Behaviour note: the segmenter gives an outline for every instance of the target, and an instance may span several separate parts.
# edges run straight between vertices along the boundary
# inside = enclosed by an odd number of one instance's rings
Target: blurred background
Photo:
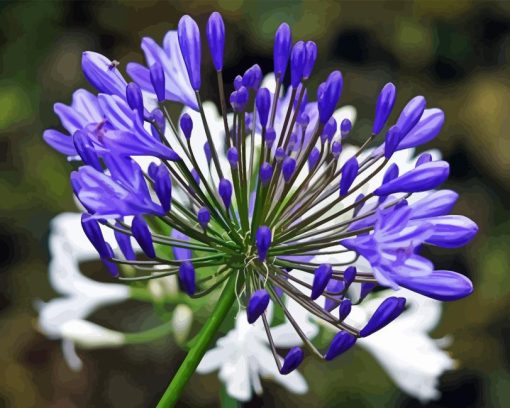
[[[159,42],[167,30],[174,29],[181,14],[190,13],[203,28],[210,11],[221,10],[227,26],[226,81],[258,62],[266,73],[272,68],[272,40],[275,29],[284,20],[292,26],[294,39],[312,39],[319,45],[319,58],[314,72],[315,81],[322,80],[331,69],[341,69],[346,80],[341,103],[358,107],[357,129],[361,135],[370,127],[376,97],[384,82],[394,81],[399,91],[398,110],[415,94],[425,94],[429,106],[439,106],[446,112],[446,126],[431,146],[440,148],[453,168],[447,186],[461,193],[455,212],[473,218],[481,228],[476,240],[465,249],[433,253],[437,266],[462,272],[473,280],[476,290],[470,298],[447,305],[435,336],[453,335],[451,353],[459,363],[458,370],[446,373],[441,380],[442,398],[428,407],[510,407],[510,319],[509,236],[510,230],[510,139],[506,132],[510,124],[510,2],[450,0],[382,1],[271,1],[267,0],[175,1],[0,1],[0,367],[0,407],[152,407],[185,354],[170,339],[145,345],[105,351],[81,351],[85,369],[77,373],[65,366],[59,342],[48,340],[35,330],[36,314],[33,301],[55,297],[47,278],[49,220],[60,212],[75,210],[68,181],[69,166],[63,157],[44,144],[41,137],[44,128],[59,127],[51,106],[58,101],[69,103],[73,89],[88,86],[79,68],[82,50],[95,50],[119,61],[121,72],[128,61],[144,61],[139,46],[142,36],[150,36]],[[271,382],[264,382],[265,394],[245,406],[376,407],[390,406],[417,407],[421,403],[401,393],[371,356],[359,348],[326,368],[309,357],[300,370],[310,383],[310,392],[304,397],[293,395]],[[182,406],[217,406],[220,385],[215,375],[194,376],[183,397]],[[104,323],[129,314],[135,320],[143,316],[143,309],[121,307],[98,313],[92,317]],[[204,57],[205,97],[216,98],[210,60]]]

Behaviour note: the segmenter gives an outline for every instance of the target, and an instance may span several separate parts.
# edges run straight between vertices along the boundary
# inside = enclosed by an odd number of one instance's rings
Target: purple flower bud
[[[227,210],[229,209],[231,204],[232,190],[232,185],[230,181],[226,179],[221,179],[219,183],[218,191],[221,198],[225,207]]]
[[[200,176],[197,170],[193,168],[192,170],[191,168],[191,174],[194,180],[197,185],[200,185]]]
[[[345,196],[348,192],[354,181],[357,176],[359,168],[358,162],[355,156],[353,156],[343,165],[342,170],[342,176],[340,182],[340,196]]]
[[[317,45],[312,41],[307,41],[306,44],[306,58],[303,71],[303,79],[307,80],[310,76],[316,61],[317,57]]]
[[[248,303],[246,311],[247,311],[247,319],[250,324],[254,323],[266,310],[270,300],[270,297],[266,290],[260,289],[252,293]]]
[[[397,125],[393,125],[388,131],[386,135],[384,146],[384,155],[386,159],[390,158],[396,150],[401,139],[401,134],[400,130]]]
[[[252,124],[253,126],[253,113],[248,113],[245,113],[244,118],[245,116],[245,126],[247,131],[251,131],[253,129]]]
[[[276,78],[280,77],[282,80],[285,74],[288,62],[291,49],[292,38],[291,33],[290,26],[286,23],[282,23],[277,30],[275,36],[273,57],[274,55],[274,71]]]
[[[425,191],[436,188],[440,184],[444,182],[448,178],[449,172],[449,164],[444,161],[435,161],[423,164],[392,180],[382,185],[374,191],[374,195],[388,195],[393,193],[402,192],[409,193]]]
[[[181,51],[186,67],[192,88],[197,91],[201,88],[201,49],[200,34],[198,26],[194,20],[188,15],[184,15],[180,20],[178,24],[178,39]]]
[[[327,80],[324,88],[318,100],[319,120],[321,124],[325,124],[330,119],[334,112],[339,100],[342,91],[343,83],[342,74],[338,71],[333,71],[329,76]]]
[[[337,141],[334,141],[331,146],[331,152],[334,158],[337,159],[338,159],[342,151],[342,146],[341,142]]]
[[[460,299],[470,295],[473,291],[473,286],[470,280],[466,277],[456,272],[444,270],[437,270],[427,275],[419,276],[413,276],[399,277],[397,283],[401,286],[428,297],[442,301],[452,301]]]
[[[278,147],[275,152],[275,158],[277,162],[281,162],[285,157],[285,150],[282,148],[284,147]]]
[[[316,147],[314,147],[311,151],[309,156],[308,159],[308,165],[309,171],[312,171],[314,169],[318,162],[320,158],[320,152],[318,148]]]
[[[290,57],[291,63],[291,86],[296,89],[303,77],[303,72],[306,60],[306,49],[304,41],[299,41],[293,46]]]
[[[234,89],[237,91],[243,84],[243,77],[241,75],[237,75],[234,79]]]
[[[432,109],[425,109],[419,121],[402,139],[397,150],[405,149],[411,147],[415,147],[428,142],[435,138],[441,130],[445,120],[445,116],[442,110],[436,108]]]
[[[426,105],[426,99],[422,96],[417,96],[412,99],[407,104],[402,111],[398,119],[396,124],[399,128],[401,132],[402,137],[405,137],[409,132],[418,122],[422,116],[424,112]]]
[[[206,230],[211,218],[211,216],[210,212],[207,207],[202,207],[198,210],[197,217],[198,221],[201,226],[204,230]]]
[[[387,83],[382,89],[378,97],[376,105],[375,116],[372,132],[377,135],[382,129],[386,123],[392,111],[396,98],[396,90],[395,86],[391,83]]]
[[[191,137],[193,126],[193,122],[189,114],[185,113],[181,116],[180,121],[180,126],[183,133],[185,137],[189,140]]]
[[[166,121],[163,113],[159,108],[155,108],[151,113],[151,118],[155,123],[163,135],[164,135],[166,126]],[[154,138],[159,141],[160,140],[160,136],[158,130],[151,123],[151,132]]]
[[[232,168],[237,168],[238,160],[239,157],[237,148],[233,147],[232,147],[228,149],[227,154],[227,158]]]
[[[191,249],[174,246],[173,245],[172,250],[175,260],[182,261],[186,261],[192,259],[192,253]],[[186,235],[175,229],[173,229],[171,233],[171,238],[183,241],[188,241],[191,239]]]
[[[162,164],[156,167],[151,176],[154,182],[154,190],[160,202],[162,207],[165,212],[169,212],[171,207],[171,203],[172,185],[170,175],[168,169]]]
[[[358,216],[359,214],[359,213],[363,207],[364,203],[362,203],[363,198],[364,200],[365,195],[361,193],[356,197],[355,202],[356,205],[353,212],[354,217]]]
[[[294,158],[290,157],[286,157],[283,161],[282,166],[282,171],[285,182],[289,182],[292,177],[296,168],[296,161]]]
[[[178,275],[180,284],[183,290],[190,296],[194,295],[196,288],[196,281],[195,270],[192,263],[188,261],[184,261],[179,267]]]
[[[366,298],[366,297],[377,285],[373,283],[371,283],[365,282],[361,284],[360,296],[359,297],[358,303],[359,303]]]
[[[405,307],[406,299],[401,297],[389,297],[383,301],[371,317],[365,327],[360,332],[360,337],[366,337],[381,329],[394,320],[404,311]]]
[[[210,16],[206,28],[206,35],[214,66],[217,71],[221,71],[223,67],[224,50],[225,42],[225,26],[221,14],[217,12],[213,12]]]
[[[148,226],[143,217],[138,215],[133,218],[131,229],[134,237],[146,255],[150,258],[155,258],[156,256],[153,244],[152,236]]]
[[[106,257],[101,257],[101,260],[103,263],[107,268],[109,272],[112,277],[118,277],[120,274],[118,267],[115,263],[110,261],[109,259],[114,258],[114,252],[110,244],[106,243],[106,247],[108,252],[108,256]]]
[[[260,180],[263,185],[267,185],[270,181],[272,177],[273,173],[273,169],[272,167],[269,163],[265,162],[261,164],[259,176],[260,174]]]
[[[249,89],[257,90],[260,86],[262,79],[262,71],[259,65],[256,64],[246,70],[242,78],[242,85]]]
[[[262,127],[266,127],[268,119],[271,102],[271,96],[269,90],[266,88],[262,88],[257,91],[256,99],[255,102],[260,123]],[[266,142],[267,140],[267,130],[266,132]]]
[[[102,258],[109,258],[110,254],[107,248],[107,244],[104,238],[97,220],[91,217],[87,214],[82,214],[81,219],[81,224],[84,232],[87,237],[96,250]]]
[[[297,119],[297,124],[305,128],[307,127],[310,121],[310,117],[305,113],[301,114],[300,114]]]
[[[323,131],[321,135],[321,139],[322,143],[325,143],[326,141],[330,141],[334,138],[333,137],[337,130],[337,123],[334,117],[331,117],[325,125]]]
[[[87,51],[82,53],[82,69],[85,76],[89,83],[93,86],[100,92],[112,95],[120,96],[121,98],[125,98],[126,81],[116,67],[118,64],[115,60],[113,62],[101,54],[89,51]]]
[[[80,130],[77,130],[72,137],[75,148],[78,154],[81,158],[85,165],[89,165],[93,167],[97,170],[103,172],[99,158],[88,135],[84,132]]]
[[[304,353],[299,347],[295,346],[288,352],[284,359],[280,372],[283,376],[284,375],[288,374],[296,369],[302,362],[304,358]]]
[[[230,97],[230,101],[231,105],[235,112],[244,112],[249,99],[249,93],[246,87],[242,86],[238,89],[238,90],[231,93]]]
[[[318,298],[324,291],[326,287],[332,276],[332,266],[329,264],[322,264],[316,268],[314,272],[314,277],[312,287],[311,295],[311,299],[314,300]]]
[[[334,279],[330,279],[327,285],[325,290],[331,293],[331,295],[336,294],[334,297],[338,300],[334,300],[329,297],[325,297],[324,305],[324,309],[328,311],[328,312],[332,310],[337,306],[340,301],[341,297],[341,292],[343,292],[345,288],[344,284],[342,281]]]
[[[162,66],[156,61],[150,68],[150,79],[154,90],[156,95],[159,102],[165,101],[165,75]]]
[[[289,138],[288,147],[288,151],[294,151],[296,150],[296,146],[298,142],[298,135],[297,133],[293,131],[290,136]]]
[[[346,137],[350,132],[352,128],[352,123],[349,119],[345,118],[347,119],[343,119],[340,126],[341,134],[342,138]]]
[[[399,173],[399,169],[397,165],[393,162],[388,168],[385,173],[383,179],[382,184],[385,184],[398,177]],[[383,203],[387,198],[388,197],[383,195],[379,197],[379,201],[378,199],[379,204]]]
[[[301,102],[298,113],[300,115],[304,114],[308,103],[308,93],[306,88],[304,88],[302,101]],[[296,90],[296,95],[300,95],[303,89],[303,85],[299,84]],[[298,107],[299,98],[295,98],[293,102],[293,106],[296,110]]]
[[[339,320],[342,321],[350,314],[352,306],[352,303],[350,299],[344,299],[341,303],[339,309]]]
[[[353,282],[356,276],[357,272],[356,267],[352,266],[350,266],[345,270],[343,274],[344,276],[344,281],[345,289],[347,289]]]
[[[265,140],[266,146],[270,149],[273,145],[276,139],[276,133],[274,129],[272,128],[268,128],[267,130],[266,128]]]
[[[203,147],[205,156],[208,163],[210,166],[211,158],[212,160],[212,155],[211,148],[208,142],[205,142]]]
[[[133,250],[131,242],[131,236],[127,234],[125,234],[115,229],[114,234],[115,238],[120,249],[124,256],[127,260],[135,260],[136,256]],[[117,226],[121,227],[118,223]]]
[[[140,116],[143,121],[143,116],[144,110],[142,93],[140,87],[137,83],[131,82],[126,86],[126,100],[129,106],[132,110],[136,110]]]
[[[429,153],[422,153],[418,158],[416,162],[415,167],[417,167],[421,165],[432,161],[432,155]]]
[[[272,235],[271,231],[269,227],[263,225],[258,228],[256,234],[256,244],[259,257],[259,260],[264,261],[266,260],[268,251],[271,245],[272,239]]]
[[[335,336],[330,344],[329,348],[325,356],[325,360],[329,361],[340,355],[349,349],[354,345],[356,341],[356,337],[349,333],[344,331],[339,331]]]
[[[397,164],[393,163],[388,167],[388,168],[385,173],[383,179],[383,184],[384,184],[398,177],[399,173],[399,169]]]

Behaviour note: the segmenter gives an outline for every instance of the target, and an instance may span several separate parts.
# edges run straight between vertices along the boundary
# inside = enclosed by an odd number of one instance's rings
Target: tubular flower
[[[131,260],[114,255],[96,234],[91,234],[103,260],[111,264],[130,263],[141,273],[129,280],[145,280],[177,275],[182,291],[195,298],[207,295],[213,290],[234,281],[236,299],[247,307],[247,320],[258,324],[262,321],[279,372],[286,375],[296,369],[304,357],[302,348],[292,347],[283,360],[277,356],[266,315],[269,308],[280,308],[302,341],[302,346],[324,360],[332,360],[349,349],[360,339],[382,330],[404,312],[406,299],[397,292],[376,309],[363,327],[349,322],[350,302],[346,294],[350,285],[361,286],[360,302],[377,286],[409,290],[439,300],[456,300],[473,292],[470,280],[455,272],[435,268],[433,262],[419,253],[424,244],[450,248],[467,244],[477,232],[477,225],[465,217],[449,214],[458,196],[449,190],[435,190],[448,178],[449,164],[429,154],[420,157],[411,169],[401,161],[402,155],[412,156],[413,148],[431,140],[439,133],[445,117],[439,108],[427,109],[424,96],[413,97],[400,113],[392,114],[397,89],[387,83],[376,102],[373,131],[360,147],[348,146],[344,140],[356,132],[354,108],[337,109],[345,82],[339,70],[328,75],[314,92],[306,87],[318,50],[305,41],[292,46],[290,26],[282,24],[275,35],[274,72],[262,80],[261,67],[255,66],[233,79],[235,92],[225,96],[222,67],[224,26],[219,15],[215,13],[206,31],[210,47],[202,47],[199,28],[191,17],[183,16],[178,31],[166,34],[164,50],[146,38],[142,43],[149,68],[130,64],[127,71],[144,92],[143,107],[136,86],[120,93],[119,86],[129,87],[116,67],[113,78],[104,57],[87,58],[85,75],[101,93],[97,96],[82,90],[76,92],[71,108],[57,103],[55,109],[70,136],[83,130],[89,137],[78,136],[79,151],[65,134],[52,129],[45,132],[44,139],[59,152],[82,160],[84,165],[70,175],[74,191],[92,219],[122,235],[133,236],[145,252],[146,258],[124,251]],[[327,349],[319,350],[307,337],[286,306],[286,297],[338,330]],[[221,117],[213,104],[201,102],[201,63],[203,50],[210,50],[217,74]],[[181,102],[184,109],[180,121],[169,114],[168,101]],[[133,158],[149,155],[156,164],[146,173]],[[288,70],[293,85],[285,92],[283,84]],[[309,284],[291,271],[299,271],[312,277]],[[352,268],[360,258],[365,260],[365,268]],[[136,216],[130,225],[122,221],[123,216]],[[211,46],[211,39],[221,38],[221,44]],[[340,305],[340,313],[331,312]]]

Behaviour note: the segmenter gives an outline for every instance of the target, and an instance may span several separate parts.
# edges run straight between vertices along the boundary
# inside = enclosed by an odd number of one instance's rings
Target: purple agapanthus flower
[[[183,16],[176,31],[168,32],[161,47],[148,37],[141,40],[147,66],[129,63],[126,70],[135,82],[127,83],[114,61],[92,52],[83,53],[83,72],[98,94],[80,89],[74,93],[71,105],[55,104],[55,110],[66,133],[47,129],[43,139],[56,150],[84,164],[70,175],[74,193],[87,212],[89,235],[104,260],[112,264],[128,262],[147,274],[130,280],[144,280],[177,274],[182,290],[192,297],[204,296],[234,278],[237,298],[247,306],[249,323],[265,318],[268,305],[280,307],[309,350],[325,360],[332,360],[352,347],[358,338],[368,336],[396,320],[405,307],[405,298],[397,295],[386,299],[362,328],[345,323],[353,305],[360,302],[378,285],[398,290],[403,287],[437,300],[457,300],[472,293],[471,281],[457,272],[439,269],[420,252],[425,244],[451,249],[467,244],[477,232],[476,223],[463,216],[450,214],[458,196],[451,190],[437,190],[449,175],[449,164],[430,152],[411,160],[415,148],[437,137],[445,119],[441,109],[427,108],[424,96],[413,97],[399,114],[392,115],[398,91],[392,83],[384,85],[376,102],[372,132],[359,148],[348,144],[349,136],[356,131],[354,109],[347,107],[337,109],[345,83],[339,70],[325,76],[316,90],[309,89],[307,80],[312,74],[318,51],[314,42],[297,41],[293,46],[290,27],[284,23],[276,31],[274,47],[274,72],[262,80],[262,71],[257,64],[232,79],[234,91],[226,96],[222,69],[225,46],[225,27],[220,13],[213,13],[205,30],[208,47],[202,47],[199,28],[191,17]],[[302,332],[285,305],[284,296],[339,330],[326,350],[319,350]],[[220,115],[212,103],[201,101],[202,51],[209,48],[218,82]],[[274,358],[282,375],[296,369],[304,357],[302,348],[291,348],[283,361]],[[112,228],[122,248],[122,254],[112,253],[93,222]],[[134,237],[150,261],[136,258],[129,239],[121,237]],[[183,115],[178,119],[169,114],[168,104],[182,103]],[[161,224],[173,229],[170,237],[162,234],[154,227]],[[152,162],[147,171],[137,163],[143,156]],[[272,345],[270,326],[265,323],[268,339]],[[291,87],[284,89],[285,78],[290,78]],[[200,280],[196,280],[196,270],[203,270]],[[311,279],[301,280],[300,274],[307,274]],[[134,216],[130,223],[124,221],[126,216]],[[165,244],[174,251],[163,251]]]

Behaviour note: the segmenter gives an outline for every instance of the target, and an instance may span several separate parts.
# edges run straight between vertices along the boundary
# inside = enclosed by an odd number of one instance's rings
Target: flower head
[[[472,293],[471,281],[456,272],[441,270],[419,252],[424,245],[452,248],[467,244],[477,232],[476,224],[463,216],[449,215],[457,196],[447,190],[434,191],[448,178],[449,164],[430,155],[421,156],[411,168],[400,158],[437,136],[445,119],[441,109],[427,109],[424,96],[415,96],[395,118],[391,117],[397,93],[393,84],[386,84],[377,99],[373,129],[360,147],[348,146],[345,139],[356,132],[354,108],[337,109],[345,82],[340,71],[331,72],[314,93],[307,86],[318,53],[313,42],[298,41],[293,47],[290,27],[284,23],[276,31],[274,47],[274,73],[262,81],[262,71],[257,64],[233,79],[235,91],[225,96],[223,73],[224,28],[222,18],[215,12],[205,29],[218,81],[221,115],[212,104],[201,102],[202,48],[198,24],[188,15],[179,21],[178,31],[166,34],[163,49],[147,38],[142,43],[149,69],[133,63],[126,69],[142,91],[126,83],[117,67],[111,68],[106,58],[88,53],[84,66],[86,76],[101,94],[97,95],[78,90],[70,107],[58,104],[54,107],[69,135],[51,129],[43,135],[51,147],[85,164],[71,175],[72,188],[91,219],[116,232],[127,260],[117,256],[97,232],[90,234],[104,261],[111,265],[128,262],[146,273],[133,278],[143,280],[177,275],[182,290],[192,297],[205,296],[228,279],[236,282],[236,296],[247,308],[247,320],[262,325],[270,345],[273,337],[266,318],[269,307],[279,307],[307,350],[322,359],[331,360],[348,350],[359,340],[392,326],[405,310],[406,298],[397,293],[375,309],[363,326],[349,322],[352,304],[348,291],[352,285],[360,287],[359,303],[377,286],[407,289],[438,300],[454,300]],[[317,350],[286,305],[287,298],[339,331],[326,350]],[[276,365],[281,374],[290,374],[303,361],[303,348],[292,348],[282,362],[275,354]],[[135,238],[146,256],[135,257],[119,234]],[[179,127],[167,108],[170,101],[184,104]],[[146,172],[138,161],[148,155],[153,163]],[[292,86],[285,92],[283,83],[289,65]],[[360,258],[366,261],[364,268],[354,267]],[[134,216],[133,223],[124,222],[126,216]],[[309,282],[294,272],[311,276]]]

